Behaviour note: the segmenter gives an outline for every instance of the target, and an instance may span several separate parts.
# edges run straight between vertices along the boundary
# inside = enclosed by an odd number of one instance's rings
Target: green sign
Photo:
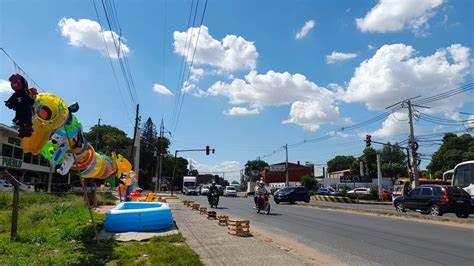
[[[22,164],[23,161],[18,159],[7,157],[3,157],[5,156],[1,157],[1,166],[5,167],[14,168],[21,168]]]
[[[8,139],[8,143],[11,144],[18,146],[21,146],[21,140],[16,138],[10,137]]]

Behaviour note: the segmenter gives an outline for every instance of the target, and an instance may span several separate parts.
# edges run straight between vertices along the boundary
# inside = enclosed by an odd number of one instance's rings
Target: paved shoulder
[[[257,237],[237,237],[229,235],[225,226],[219,226],[215,220],[209,220],[203,215],[199,215],[197,211],[193,211],[180,204],[171,204],[173,215],[179,230],[187,240],[187,242],[191,247],[198,254],[205,265],[250,265],[254,264],[263,265],[308,265],[308,263],[303,259],[285,251]]]

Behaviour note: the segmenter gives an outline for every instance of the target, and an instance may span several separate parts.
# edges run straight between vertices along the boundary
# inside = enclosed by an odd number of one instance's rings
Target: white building
[[[22,144],[21,139],[17,136],[18,133],[16,129],[0,123],[0,169],[5,168],[21,182],[40,183],[42,180],[47,181],[50,169],[48,162],[43,157],[39,155],[34,156],[30,153],[24,154],[22,148]]]

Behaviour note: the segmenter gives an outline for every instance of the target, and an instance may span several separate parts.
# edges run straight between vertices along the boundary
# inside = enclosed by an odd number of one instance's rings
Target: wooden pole
[[[12,213],[11,226],[11,230],[10,239],[13,240],[16,238],[17,234],[18,217],[19,205],[19,183],[14,176],[13,176],[6,170],[4,170],[3,175],[12,183],[14,188],[13,195],[13,206]]]

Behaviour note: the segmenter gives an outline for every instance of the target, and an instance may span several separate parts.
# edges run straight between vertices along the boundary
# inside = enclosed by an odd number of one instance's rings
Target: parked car
[[[281,202],[288,202],[293,203],[297,201],[303,201],[307,203],[310,201],[310,196],[307,189],[303,187],[284,187],[286,188],[282,188],[275,193],[274,198],[275,203],[278,204]]]
[[[369,195],[370,193],[370,189],[368,188],[356,188],[354,189],[349,191],[345,194],[352,195],[350,194],[355,195]]]
[[[196,187],[185,187],[183,193],[185,195],[198,195],[198,189],[197,191]]]
[[[392,200],[392,193],[386,190],[383,190],[382,193],[382,199],[385,200]]]
[[[201,195],[207,195],[209,191],[209,185],[203,185],[200,190],[199,193]]]
[[[224,196],[228,197],[230,196],[235,197],[237,196],[237,192],[235,187],[233,186],[226,186],[224,192]]]
[[[9,182],[11,181],[5,180],[0,180],[0,191],[13,191],[13,185]]]
[[[323,195],[336,196],[340,196],[343,194],[337,191],[333,188],[332,187],[328,187],[326,188],[319,188],[316,193],[318,195]]]
[[[398,213],[399,212],[406,212],[406,210],[412,210],[419,211],[423,214],[430,214],[433,216],[440,216],[446,213],[455,213],[458,218],[468,218],[471,205],[471,197],[466,191],[459,187],[435,185],[422,185],[412,190],[405,196],[397,197],[394,201],[394,205]]]

